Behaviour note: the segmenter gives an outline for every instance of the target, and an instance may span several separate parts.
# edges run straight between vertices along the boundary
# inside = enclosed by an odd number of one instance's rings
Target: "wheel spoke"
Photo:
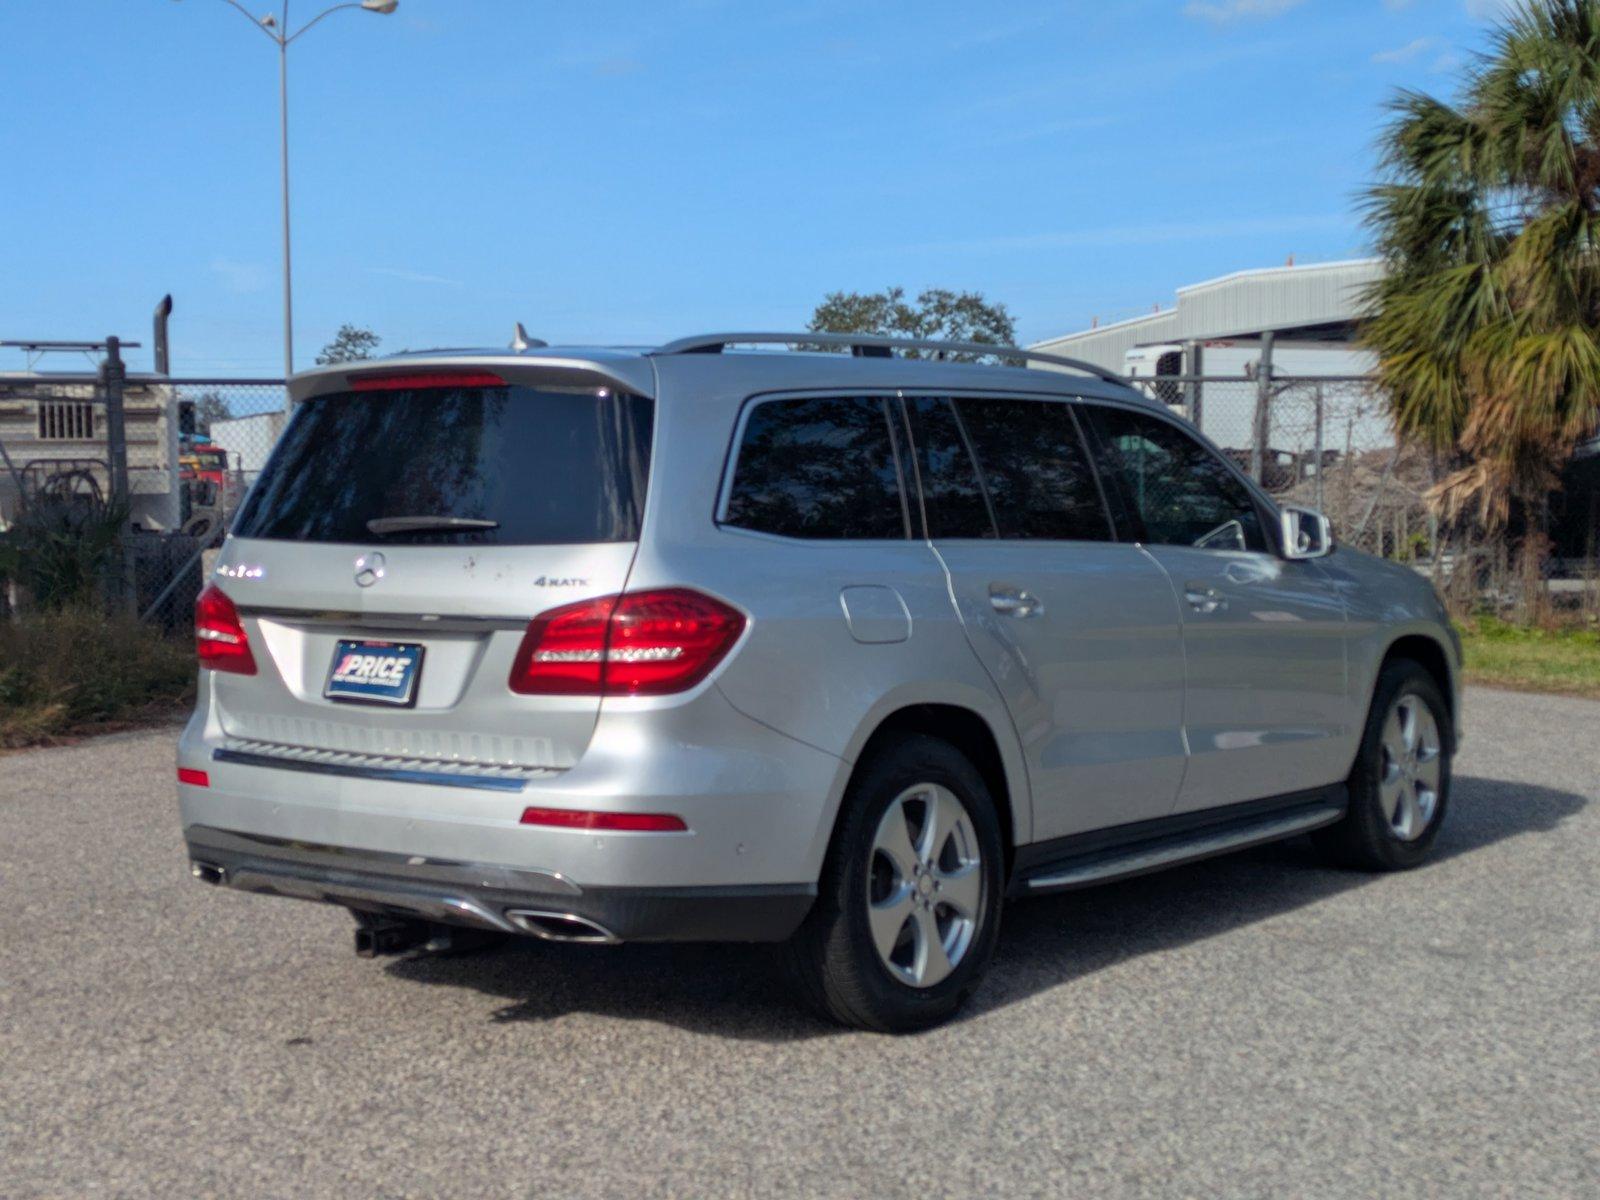
[[[963,918],[975,921],[978,915],[982,884],[980,864],[966,863],[954,870],[946,871],[936,867],[933,874],[939,886],[935,898],[951,907]]]
[[[1398,834],[1403,838],[1408,840],[1416,836],[1422,823],[1422,816],[1414,786],[1407,784],[1400,789],[1400,802],[1398,818],[1392,822]]]
[[[897,878],[901,881],[909,880],[917,861],[917,853],[912,843],[905,812],[905,800],[903,798],[890,806],[880,823],[874,843],[874,849],[888,858],[894,867]]]
[[[938,924],[933,909],[919,907],[913,911],[913,924],[916,940],[914,970],[917,986],[929,987],[938,983],[948,976],[953,969],[939,933]]]
[[[1389,715],[1385,722],[1382,737],[1382,746],[1387,753],[1388,765],[1397,770],[1407,754],[1403,735],[1400,711],[1397,706]]]
[[[1429,791],[1435,793],[1439,790],[1442,779],[1442,761],[1436,749],[1431,756],[1418,764],[1416,771],[1416,779],[1419,785]]]
[[[937,862],[945,845],[961,820],[963,815],[959,802],[944,789],[937,786],[930,786],[925,795],[926,815],[916,849],[924,861]]]
[[[1389,763],[1379,787],[1379,799],[1385,818],[1391,826],[1396,824],[1402,799],[1402,795],[1408,786],[1397,765]]]
[[[875,946],[884,962],[889,962],[907,918],[912,912],[912,891],[904,882],[898,882],[889,897],[881,902],[869,904],[868,920]]]
[[[1400,723],[1400,734],[1403,747],[1408,756],[1415,752],[1418,740],[1418,723],[1415,702],[1407,699],[1396,708]]]

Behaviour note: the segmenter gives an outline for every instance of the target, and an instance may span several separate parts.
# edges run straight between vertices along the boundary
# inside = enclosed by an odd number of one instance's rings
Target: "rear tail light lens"
[[[191,768],[177,767],[177,778],[179,783],[199,787],[209,787],[209,777],[207,771]]]
[[[591,831],[672,832],[682,832],[688,829],[682,818],[674,814],[611,812],[529,807],[521,815],[520,824]]]
[[[689,589],[673,588],[602,597],[550,610],[531,621],[512,667],[508,686],[518,694],[615,695],[660,695],[685,691],[704,680],[737,641],[746,624],[744,615],[721,601]]]
[[[197,598],[195,618],[196,652],[201,668],[253,676],[257,669],[244,628],[232,600],[214,584],[209,584]]]

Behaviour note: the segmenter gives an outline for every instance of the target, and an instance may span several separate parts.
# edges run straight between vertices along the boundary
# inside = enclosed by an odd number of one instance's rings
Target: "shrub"
[[[121,533],[127,518],[126,509],[106,503],[96,494],[44,495],[35,497],[0,539],[0,576],[14,578],[28,594],[34,607],[53,610],[90,604],[102,595],[105,579],[119,557]]]

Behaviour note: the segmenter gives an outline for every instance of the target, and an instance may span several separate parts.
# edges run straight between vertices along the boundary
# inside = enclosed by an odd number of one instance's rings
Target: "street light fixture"
[[[285,378],[293,374],[292,295],[288,129],[287,54],[288,46],[332,13],[347,9],[360,9],[382,15],[392,14],[398,8],[398,0],[361,0],[337,4],[326,9],[291,33],[289,26],[289,0],[281,0],[280,16],[269,13],[257,18],[237,0],[223,0],[269,38],[278,48],[280,67],[280,161],[282,208],[282,256],[284,363]]]

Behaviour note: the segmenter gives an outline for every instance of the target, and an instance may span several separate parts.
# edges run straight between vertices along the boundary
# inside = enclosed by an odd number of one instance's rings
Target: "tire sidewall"
[[[846,954],[856,986],[883,1028],[893,1030],[917,1029],[947,1018],[965,1002],[991,961],[998,936],[1004,887],[1004,848],[998,818],[984,780],[961,753],[946,743],[930,737],[911,737],[897,744],[870,763],[846,794],[846,810],[832,854],[831,888],[836,914],[831,939]],[[915,988],[896,979],[877,954],[868,919],[869,885],[874,835],[886,811],[909,787],[926,783],[941,785],[953,793],[967,811],[982,859],[983,891],[979,917],[967,952],[948,978],[928,988]]]

